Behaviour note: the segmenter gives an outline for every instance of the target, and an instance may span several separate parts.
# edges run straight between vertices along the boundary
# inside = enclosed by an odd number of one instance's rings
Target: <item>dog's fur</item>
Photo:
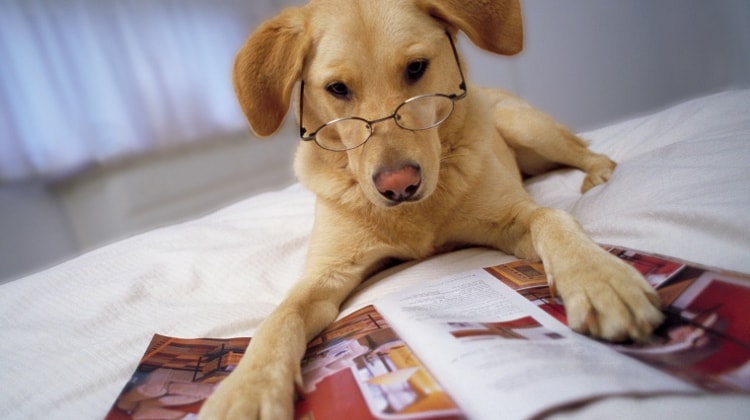
[[[584,142],[557,123],[511,95],[495,90],[482,90],[469,84],[467,98],[456,101],[454,113],[439,127],[421,131],[402,130],[391,120],[375,124],[372,136],[365,145],[342,153],[324,150],[311,141],[300,143],[294,165],[300,181],[317,195],[315,221],[305,274],[275,311],[262,323],[240,364],[202,408],[201,418],[291,418],[295,388],[301,386],[300,361],[308,341],[336,318],[340,305],[355,287],[389,260],[423,259],[440,252],[467,246],[490,246],[522,258],[541,259],[553,285],[564,300],[571,328],[607,340],[644,339],[661,320],[657,295],[634,269],[603,251],[589,239],[575,220],[564,212],[537,206],[522,188],[522,174],[536,174],[561,164],[579,168],[587,173],[583,191],[606,181],[616,165],[605,156],[591,152]],[[354,116],[375,119],[388,115],[405,99],[424,93],[457,93],[460,76],[445,31],[454,37],[461,30],[480,48],[511,56],[522,49],[522,27],[519,0],[315,0],[303,7],[287,9],[253,33],[237,56],[234,73],[237,96],[252,127],[258,135],[272,135],[283,122],[298,81],[305,80],[304,127],[312,130],[335,118]],[[403,188],[405,183],[417,188],[407,202],[393,201],[380,192],[385,188]],[[405,80],[406,67],[416,60],[430,60],[426,73],[416,82]],[[334,96],[325,89],[333,82],[346,83],[350,93],[343,98]]]

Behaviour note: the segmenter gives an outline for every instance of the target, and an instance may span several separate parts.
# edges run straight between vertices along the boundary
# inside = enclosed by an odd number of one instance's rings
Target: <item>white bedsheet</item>
[[[301,273],[313,218],[313,195],[297,184],[285,190],[253,197],[197,220],[149,232],[97,250],[46,271],[0,286],[0,419],[102,419],[131,374],[153,333],[187,337],[251,335],[261,320],[274,308]],[[607,153],[620,164],[610,182],[581,196],[578,191],[583,176],[579,171],[561,170],[526,182],[538,202],[571,211],[597,241],[664,254],[750,274],[750,90],[735,90],[697,99],[663,111],[584,134],[595,150]],[[576,416],[595,418],[627,417],[662,418],[667,413],[683,418],[748,418],[750,401],[748,397],[712,396],[702,398],[662,397],[639,400],[613,397],[572,412]],[[345,311],[405,286],[444,275],[507,261],[511,257],[486,249],[469,249],[394,268],[378,276],[378,282],[367,282],[345,306]]]

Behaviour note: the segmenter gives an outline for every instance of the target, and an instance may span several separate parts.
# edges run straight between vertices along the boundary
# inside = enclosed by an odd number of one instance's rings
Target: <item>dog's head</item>
[[[309,184],[327,186],[329,194],[348,194],[354,188],[374,204],[383,207],[424,199],[433,193],[438,183],[441,157],[446,153],[446,139],[454,138],[463,127],[466,105],[462,99],[466,92],[460,60],[453,45],[455,33],[460,29],[478,46],[492,52],[509,55],[519,52],[522,47],[522,25],[518,0],[362,0],[315,0],[303,7],[287,9],[254,32],[237,55],[234,71],[235,89],[243,110],[256,134],[266,136],[275,133],[282,123],[294,95],[303,141],[297,154],[296,169],[301,179]]]

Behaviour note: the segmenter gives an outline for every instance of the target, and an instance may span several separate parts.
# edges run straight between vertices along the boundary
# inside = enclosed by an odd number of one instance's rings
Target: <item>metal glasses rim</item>
[[[330,151],[348,151],[360,147],[369,140],[373,133],[373,125],[377,123],[393,119],[398,126],[402,129],[414,132],[428,130],[439,126],[445,122],[454,111],[455,104],[455,100],[461,99],[465,94],[460,95],[454,94],[431,93],[419,95],[408,99],[401,103],[396,109],[394,113],[388,116],[374,120],[368,120],[362,117],[355,116],[338,118],[330,121],[324,124],[306,137],[304,135],[302,139],[308,141],[313,141],[320,147]],[[406,105],[419,100],[434,97],[443,98],[450,101],[450,109],[445,116],[432,124],[424,127],[416,128],[404,126],[397,117],[399,110]],[[318,140],[317,135],[323,129],[341,122],[350,120],[360,121],[366,124],[369,133],[361,142],[353,146],[337,148],[327,146]]]
[[[400,104],[391,115],[374,120],[368,120],[362,117],[356,116],[343,117],[332,120],[325,123],[319,127],[313,132],[307,136],[311,139],[322,129],[330,125],[332,125],[345,120],[359,120],[371,125],[391,119],[394,119],[395,121],[401,128],[412,131],[418,131],[433,128],[443,122],[449,117],[453,110],[454,104],[454,100],[460,99],[459,95],[453,94],[449,95],[440,93],[428,93],[409,98]],[[405,106],[419,100],[433,97],[438,97],[447,99],[451,101],[451,110],[446,117],[433,125],[422,128],[412,128],[401,125],[398,118],[396,118],[400,110]]]

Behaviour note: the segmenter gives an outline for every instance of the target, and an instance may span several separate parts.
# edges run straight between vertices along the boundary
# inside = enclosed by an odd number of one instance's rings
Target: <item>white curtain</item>
[[[218,133],[243,130],[246,126],[231,88],[231,68],[235,53],[251,30],[262,20],[271,16],[287,1],[228,0],[0,0],[0,182],[35,177],[61,176],[122,157],[176,146]]]

